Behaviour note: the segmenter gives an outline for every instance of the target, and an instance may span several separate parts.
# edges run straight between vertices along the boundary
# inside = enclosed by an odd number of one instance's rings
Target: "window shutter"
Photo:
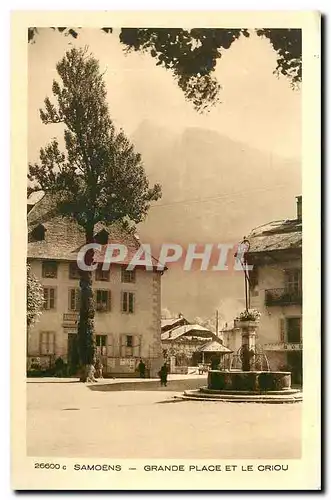
[[[128,311],[131,313],[135,312],[134,311],[134,294],[132,293],[128,293],[129,297]]]
[[[111,292],[109,289],[108,294],[108,311],[111,311]]]
[[[48,307],[48,299],[49,295],[48,292],[49,292],[48,288],[44,288],[43,290],[44,298],[44,309],[47,309]]]
[[[121,334],[120,337],[120,355],[122,358],[125,357],[126,353],[126,334]]]
[[[55,309],[55,290],[56,289],[52,288],[50,289],[49,290],[49,308],[51,309]]]
[[[140,335],[135,335],[134,338],[134,343],[133,356],[136,357],[140,357],[141,355],[141,350],[142,336]]]
[[[123,292],[122,295],[122,310],[123,312],[127,312],[127,304],[128,294],[127,292]]]
[[[280,342],[284,343],[285,341],[285,320],[286,319],[282,318],[280,320]]]
[[[40,335],[40,355],[45,354],[44,349],[45,351],[45,332],[41,332]]]
[[[49,353],[51,354],[55,354],[55,333],[53,332],[49,332]]]
[[[107,356],[113,356],[113,334],[108,334],[107,337]]]
[[[69,310],[74,311],[78,310],[77,309],[78,302],[77,297],[76,289],[70,289],[69,292]]]

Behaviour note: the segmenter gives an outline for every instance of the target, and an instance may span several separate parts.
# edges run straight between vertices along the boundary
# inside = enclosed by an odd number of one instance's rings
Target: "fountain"
[[[208,385],[197,390],[185,391],[182,397],[183,399],[237,402],[271,403],[290,403],[302,401],[302,394],[300,390],[291,388],[291,372],[279,371],[270,371],[269,363],[262,347],[256,344],[256,335],[260,314],[257,310],[249,310],[249,278],[246,264],[243,268],[245,272],[245,286],[246,308],[236,320],[236,326],[241,329],[241,346],[236,355],[232,358],[229,370],[209,370],[208,375]]]
[[[291,388],[291,372],[279,371],[271,371],[269,365],[268,360],[261,346],[255,345],[256,329],[256,322],[250,321],[245,322],[241,322],[242,336],[242,344],[236,355],[232,358],[229,370],[210,370],[208,373],[208,385],[197,390],[185,391],[182,397],[183,399],[237,402],[274,403],[289,403],[302,401],[302,393],[300,390]],[[236,368],[240,362],[241,369]]]

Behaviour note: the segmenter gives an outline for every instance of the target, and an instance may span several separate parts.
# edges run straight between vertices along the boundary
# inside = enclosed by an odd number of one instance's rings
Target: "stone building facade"
[[[253,267],[249,274],[250,280],[250,307],[259,310],[261,314],[259,325],[257,342],[261,345],[266,353],[272,370],[287,369],[292,371],[292,378],[295,383],[301,383],[302,375],[302,237],[301,195],[297,200],[297,218],[272,222],[256,229],[248,236],[249,245],[248,261]]]
[[[135,375],[140,358],[144,360],[149,376],[156,376],[162,363],[161,332],[161,272],[156,270],[156,262],[153,258],[153,269],[149,271],[144,267],[138,266],[132,271],[127,271],[127,264],[140,245],[139,240],[133,235],[116,226],[107,227],[99,224],[96,228],[95,240],[103,245],[107,243],[120,243],[126,245],[128,252],[126,259],[119,263],[111,265],[109,271],[103,271],[100,265],[93,273],[93,289],[96,308],[95,319],[95,334],[97,353],[101,360],[104,368],[104,375]],[[80,300],[79,275],[77,264],[77,254],[84,242],[84,235],[75,222],[55,215],[52,209],[52,202],[44,196],[28,213],[28,261],[31,266],[31,270],[40,281],[44,289],[44,310],[39,320],[28,333],[28,346],[27,351],[29,364],[37,357],[45,367],[60,357],[67,363],[69,371],[74,374],[77,361],[77,326]]]

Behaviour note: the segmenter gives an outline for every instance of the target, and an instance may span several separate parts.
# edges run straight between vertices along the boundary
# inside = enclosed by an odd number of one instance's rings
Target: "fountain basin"
[[[208,389],[215,390],[238,391],[263,392],[285,390],[291,388],[291,372],[251,371],[229,371],[211,370],[208,374]]]
[[[197,390],[185,391],[180,399],[227,402],[248,403],[292,403],[302,401],[302,393],[300,390],[291,388],[291,372],[251,371],[228,371],[212,370],[208,372],[208,386]]]

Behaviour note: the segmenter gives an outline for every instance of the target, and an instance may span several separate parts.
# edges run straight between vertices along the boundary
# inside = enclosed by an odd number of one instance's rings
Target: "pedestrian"
[[[161,386],[165,386],[166,388],[167,384],[168,368],[166,363],[164,363],[159,372],[160,382],[161,382]]]
[[[62,358],[60,357],[58,357],[55,362],[55,375],[58,377],[63,377],[64,375],[65,369],[65,364]]]
[[[95,377],[98,378],[102,379],[103,377],[103,367],[102,362],[100,358],[97,358],[95,365]]]
[[[146,366],[142,359],[140,359],[140,361],[138,365],[138,369],[140,377],[141,378],[145,378],[145,374]]]

